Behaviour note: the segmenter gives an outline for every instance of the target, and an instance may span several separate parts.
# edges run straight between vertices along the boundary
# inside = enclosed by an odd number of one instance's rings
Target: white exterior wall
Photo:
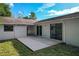
[[[7,32],[5,31],[4,33],[4,25],[0,25],[0,40],[7,39],[15,38],[14,37],[14,32],[10,31],[12,32],[9,31]]]
[[[45,24],[47,25],[42,25],[42,36],[45,37],[50,38],[50,24]]]
[[[26,37],[27,35],[27,26],[14,26],[14,30],[15,38],[17,38]]]
[[[37,26],[35,26],[35,35],[37,35]]]
[[[27,26],[16,26],[14,25],[13,31],[4,31],[4,25],[0,25],[0,40],[10,39],[19,37],[23,37],[27,36],[27,28],[26,30]],[[16,33],[15,34],[15,32],[16,32]]]
[[[70,20],[65,20],[63,23],[63,38],[64,42],[68,43],[66,44],[71,44],[77,46],[79,46],[79,19],[72,19]]]
[[[0,40],[4,38],[3,33],[3,25],[0,25]]]

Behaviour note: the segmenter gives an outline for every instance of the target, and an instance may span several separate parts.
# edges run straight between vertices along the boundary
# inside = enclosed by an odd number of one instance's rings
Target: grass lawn
[[[24,45],[17,40],[15,39],[11,39],[13,40],[8,40],[0,41],[0,56],[12,56],[10,55],[15,56],[19,56],[17,55],[23,56],[27,56],[25,55],[30,56],[38,56],[36,55],[41,56],[47,56],[45,55],[50,56],[57,56],[55,55],[60,56],[68,56],[66,55],[70,56],[74,55],[75,56],[79,56],[79,48],[77,47],[72,46],[64,44],[60,44],[53,46],[43,49],[39,50],[34,52],[32,51]]]

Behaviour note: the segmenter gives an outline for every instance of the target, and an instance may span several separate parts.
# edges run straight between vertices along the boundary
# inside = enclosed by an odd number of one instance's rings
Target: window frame
[[[4,32],[13,32],[14,30],[14,26],[13,25],[5,24],[4,25]],[[8,26],[11,26],[12,29],[9,29],[10,27]],[[6,27],[7,25],[8,27],[7,26],[8,29],[6,29]]]

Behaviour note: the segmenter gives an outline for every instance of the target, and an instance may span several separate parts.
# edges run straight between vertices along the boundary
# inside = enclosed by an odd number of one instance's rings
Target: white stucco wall
[[[35,26],[35,36],[37,36],[37,26]]]
[[[64,20],[63,25],[63,38],[64,42],[68,43],[66,44],[71,44],[77,46],[79,46],[79,19],[72,19],[70,20]]]
[[[4,38],[3,33],[3,25],[0,25],[0,40]]]
[[[17,38],[26,37],[27,35],[27,26],[16,26],[15,24],[14,29],[15,38]]]
[[[5,32],[4,31],[4,25],[0,25],[0,40],[7,39],[15,38],[14,37],[14,32],[13,31]]]
[[[14,30],[12,31],[6,31],[8,32],[4,31],[4,25],[0,25],[0,40],[10,39],[20,37],[26,37],[27,36],[27,32],[26,28],[28,27],[25,26],[18,26],[14,25]],[[15,34],[15,32],[16,32],[16,33]]]
[[[42,36],[45,37],[50,38],[50,24],[44,24],[46,25],[42,25]]]

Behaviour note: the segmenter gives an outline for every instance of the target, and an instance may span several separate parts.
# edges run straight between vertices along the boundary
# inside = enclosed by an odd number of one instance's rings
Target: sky
[[[72,13],[77,12],[79,11],[79,3],[11,3],[9,4],[12,14],[13,17],[17,17],[19,14],[22,14],[22,16],[26,16],[30,15],[30,12],[35,12],[36,16],[37,16],[37,20],[43,20],[49,18],[56,17],[68,14]]]

